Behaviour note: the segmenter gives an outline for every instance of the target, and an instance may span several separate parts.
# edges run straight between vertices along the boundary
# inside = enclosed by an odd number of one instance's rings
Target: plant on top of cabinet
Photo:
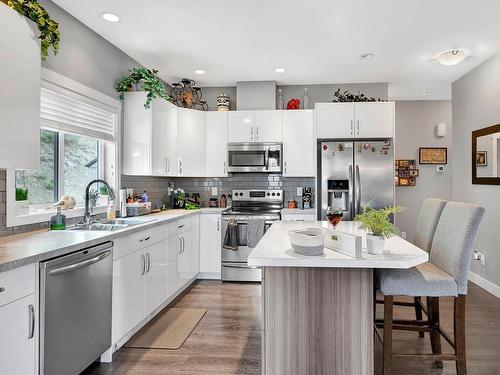
[[[55,56],[58,52],[59,48],[60,36],[59,26],[57,22],[51,19],[46,10],[35,0],[9,0],[7,1],[1,0],[17,12],[35,22],[41,35],[39,36],[41,49],[41,54],[43,61],[48,55],[48,49],[51,47]]]
[[[385,101],[387,100],[383,100],[380,98],[368,97],[358,91],[358,95],[351,93],[348,91],[341,92],[341,89],[337,89],[339,90],[335,91],[334,96],[333,102],[368,102]]]
[[[130,74],[121,78],[116,84],[115,89],[120,93],[119,97],[122,101],[124,98],[124,92],[133,91],[134,85],[138,86],[139,91],[146,91],[147,93],[146,101],[144,105],[146,109],[150,108],[152,100],[158,97],[167,100],[171,99],[167,92],[165,86],[157,76],[158,70],[154,69],[148,69],[140,67],[142,68],[137,68],[129,69]]]

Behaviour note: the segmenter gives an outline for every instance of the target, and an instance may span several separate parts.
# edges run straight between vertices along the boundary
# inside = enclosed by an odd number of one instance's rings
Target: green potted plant
[[[50,17],[46,10],[35,0],[0,0],[19,13],[34,22],[37,26],[40,33],[39,37],[40,41],[41,54],[43,61],[47,57],[49,48],[51,48],[55,56],[59,49],[59,45],[61,36],[58,23],[52,19]]]
[[[20,187],[16,187],[16,215],[24,215],[29,214],[29,208],[28,189],[26,188]]]
[[[395,235],[399,232],[398,228],[389,220],[389,215],[391,215],[402,210],[399,206],[380,209],[374,209],[368,206],[363,208],[362,213],[357,215],[354,220],[361,222],[360,228],[367,231],[366,235],[367,251],[370,254],[382,254],[385,247],[385,240]]]
[[[121,78],[116,84],[115,88],[119,93],[119,97],[122,101],[124,98],[124,93],[130,91],[143,91],[147,92],[146,101],[144,105],[146,109],[150,108],[152,100],[157,97],[166,99],[167,100],[170,98],[164,85],[157,75],[158,71],[159,70],[142,68],[134,68],[129,70],[130,74]]]

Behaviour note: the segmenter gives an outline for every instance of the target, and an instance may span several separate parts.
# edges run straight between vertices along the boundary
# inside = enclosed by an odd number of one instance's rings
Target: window
[[[86,187],[90,181],[100,178],[106,181],[113,187],[119,186],[119,176],[115,173],[118,146],[116,142],[117,126],[121,109],[121,103],[94,90],[42,68],[42,80],[40,110],[40,167],[32,170],[7,170],[7,227],[48,221],[55,211],[54,204],[65,195],[72,195],[76,201],[75,209],[64,211],[67,218],[83,216],[84,197]],[[107,196],[97,202],[96,213],[106,212]],[[92,187],[100,192],[102,196],[107,195],[107,189],[98,185]]]

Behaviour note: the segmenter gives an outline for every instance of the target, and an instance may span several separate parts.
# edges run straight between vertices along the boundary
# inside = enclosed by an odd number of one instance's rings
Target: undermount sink
[[[105,221],[87,224],[78,225],[70,230],[89,231],[114,231],[124,229],[131,226],[142,224],[149,222],[155,221],[156,219],[149,218],[145,219],[128,219],[124,219],[106,220]]]

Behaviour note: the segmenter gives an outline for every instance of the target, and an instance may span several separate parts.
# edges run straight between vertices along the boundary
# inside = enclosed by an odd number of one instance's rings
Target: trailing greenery
[[[133,84],[140,83],[140,90],[148,92],[144,108],[149,109],[153,99],[159,97],[167,100],[170,98],[164,85],[157,76],[158,70],[142,68],[134,68],[129,70],[130,74],[121,78],[115,85],[115,89],[120,93],[119,97],[122,101],[124,98],[124,93],[131,90]]]
[[[16,187],[16,201],[24,201],[28,200],[28,189],[24,188]]]
[[[341,92],[341,89],[338,89],[334,94],[334,98],[333,102],[366,102],[385,101],[381,99],[380,98],[368,97],[358,91],[358,94],[354,94],[347,91]]]
[[[22,15],[28,18],[37,24],[38,29],[40,33],[39,39],[41,40],[41,55],[43,60],[47,57],[49,48],[51,48],[55,56],[58,53],[60,40],[61,37],[58,23],[50,18],[50,17],[46,10],[35,0],[8,0],[7,5]]]
[[[394,224],[389,221],[389,215],[399,212],[403,209],[399,206],[393,207],[389,207],[381,209],[374,209],[368,206],[363,208],[363,212],[355,217],[355,220],[360,222],[361,224],[360,228],[368,231],[372,233],[373,235],[388,238],[399,233],[398,228]]]

